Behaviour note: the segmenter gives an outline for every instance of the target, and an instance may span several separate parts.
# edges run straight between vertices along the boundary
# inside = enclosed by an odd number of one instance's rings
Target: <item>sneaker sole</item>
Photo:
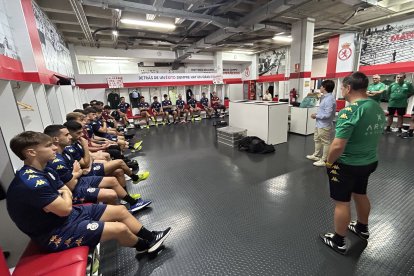
[[[162,238],[155,244],[150,248],[149,248],[147,252],[150,253],[154,252],[155,251],[162,245],[165,240],[169,235],[171,232],[171,228],[163,238]]]
[[[148,206],[152,203],[150,200],[149,202],[145,204],[140,206],[133,209],[128,210],[132,213],[135,212],[136,212]]]

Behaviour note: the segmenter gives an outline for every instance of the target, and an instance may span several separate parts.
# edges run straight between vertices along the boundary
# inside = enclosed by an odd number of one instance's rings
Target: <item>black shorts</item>
[[[343,164],[335,162],[331,168],[327,168],[327,172],[329,179],[330,190],[330,194],[331,198],[337,201],[345,202],[349,202],[353,193],[365,195],[367,191],[368,180],[370,175],[377,169],[378,161],[371,164],[362,166],[355,166]]]
[[[404,116],[406,112],[406,108],[400,108],[392,107],[388,107],[388,110],[389,116],[394,116],[395,112],[397,112],[397,115],[400,116]]]

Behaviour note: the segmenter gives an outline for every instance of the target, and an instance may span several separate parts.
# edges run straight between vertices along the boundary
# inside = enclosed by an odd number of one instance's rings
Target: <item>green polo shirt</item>
[[[343,154],[339,157],[338,162],[349,165],[359,166],[372,164],[378,160],[377,153],[377,149],[380,137],[381,137],[386,121],[384,113],[380,106],[374,101],[368,99],[361,99],[346,107],[339,112],[336,127],[336,133],[335,137],[348,140]]]
[[[372,83],[369,85],[367,90],[373,92],[386,90],[386,85],[383,83],[380,82],[376,84]],[[381,94],[377,94],[378,95],[370,96],[369,97],[379,103],[381,98]]]
[[[396,82],[391,84],[388,88],[387,92],[389,101],[388,104],[389,107],[400,108],[406,108],[408,105],[408,99],[410,96],[414,94],[414,90],[412,84],[408,82],[404,82],[402,85]]]

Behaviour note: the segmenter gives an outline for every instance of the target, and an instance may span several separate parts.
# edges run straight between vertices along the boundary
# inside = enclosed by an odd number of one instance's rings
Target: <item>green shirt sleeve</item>
[[[338,138],[345,139],[349,139],[351,136],[354,130],[356,124],[358,120],[358,116],[354,116],[357,115],[353,113],[353,107],[349,106],[343,109],[342,109],[338,115],[338,118],[336,126],[336,133],[335,137]]]

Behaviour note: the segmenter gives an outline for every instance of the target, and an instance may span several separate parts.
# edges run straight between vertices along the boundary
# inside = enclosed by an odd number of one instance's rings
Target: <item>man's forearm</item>
[[[342,154],[345,148],[340,145],[339,145],[336,143],[332,143],[330,147],[329,153],[327,159],[327,163],[333,164]]]

